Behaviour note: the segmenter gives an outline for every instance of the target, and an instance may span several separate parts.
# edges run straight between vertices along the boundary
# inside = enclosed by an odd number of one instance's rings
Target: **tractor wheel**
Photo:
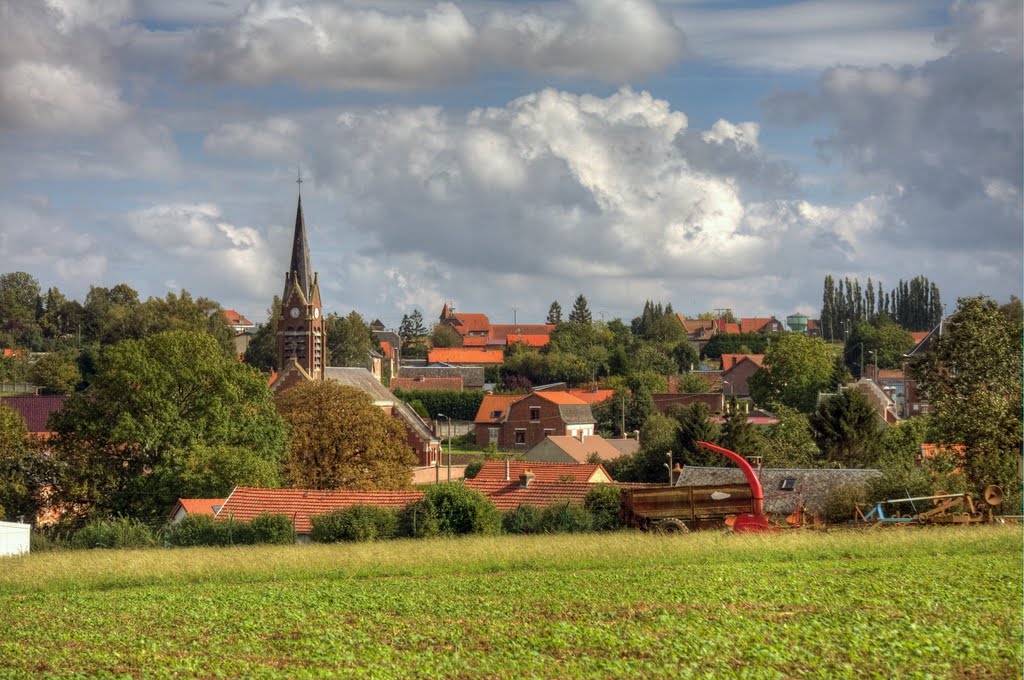
[[[675,519],[667,519],[660,522],[654,526],[654,532],[660,534],[685,534],[689,533],[689,529],[681,520]]]

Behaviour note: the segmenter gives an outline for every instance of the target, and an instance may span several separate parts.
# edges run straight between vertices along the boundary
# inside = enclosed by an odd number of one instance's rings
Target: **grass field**
[[[291,677],[705,677],[1020,677],[1022,660],[1022,542],[1020,528],[974,528],[786,535],[763,537],[707,533],[676,537],[653,537],[637,533],[577,536],[476,538],[353,545],[44,553],[0,560],[0,676]]]

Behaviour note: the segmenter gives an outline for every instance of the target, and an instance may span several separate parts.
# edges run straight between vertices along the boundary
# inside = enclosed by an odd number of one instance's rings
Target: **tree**
[[[748,422],[747,415],[733,398],[731,402],[729,412],[722,427],[718,442],[720,446],[739,453],[744,456],[763,455],[764,439],[757,427]]]
[[[267,313],[267,321],[258,327],[250,341],[244,357],[246,363],[264,372],[280,369],[277,365],[277,336],[278,320],[281,313],[281,300],[276,294]]]
[[[409,317],[411,334],[416,338],[420,338],[427,335],[427,329],[424,324],[423,315],[417,307]]]
[[[769,427],[764,436],[762,451],[764,467],[785,468],[809,468],[817,466],[820,460],[820,452],[814,440],[808,416],[794,409],[780,405],[774,409],[773,414],[779,422]]]
[[[710,387],[707,380],[695,373],[684,373],[679,379],[677,388],[680,393],[693,394],[705,393],[709,391]]]
[[[859,390],[847,389],[827,399],[820,404],[810,420],[818,446],[827,460],[849,468],[864,468],[876,466],[880,452],[881,431],[879,417],[866,397]]]
[[[562,322],[562,308],[558,301],[553,301],[550,305],[546,320],[547,325],[548,324],[556,325]]]
[[[36,384],[44,388],[47,393],[60,394],[70,394],[82,378],[76,359],[76,354],[69,352],[50,352],[39,358],[31,368],[31,380]]]
[[[38,281],[26,272],[13,272],[0,275],[0,346],[11,345],[22,347],[31,345],[30,339],[40,331],[36,323],[37,311],[41,304],[40,297],[40,287]]]
[[[452,328],[449,324],[443,323],[439,323],[434,325],[430,338],[431,346],[437,348],[457,347],[461,345],[462,339],[459,333]]]
[[[695,369],[700,363],[698,352],[693,345],[687,340],[683,339],[675,345],[671,351],[671,355],[677,366],[680,372],[685,373]]]
[[[1021,456],[1022,428],[1022,366],[1021,323],[1000,312],[998,304],[989,297],[980,296],[959,299],[956,311],[943,325],[942,333],[933,338],[932,351],[913,367],[919,386],[932,407],[934,426],[939,443],[964,446],[962,465],[969,484],[976,489],[992,483],[999,484],[1006,491],[1020,490],[1017,468]]]
[[[795,408],[803,412],[809,412],[814,409],[819,393],[829,390],[834,370],[835,352],[824,340],[799,334],[783,334],[766,350],[762,369],[755,373],[748,381],[753,399],[759,404],[768,406],[778,403]]]
[[[327,337],[328,357],[328,365],[342,367],[367,367],[369,353],[377,343],[375,337],[369,326],[361,316],[354,310],[344,317],[333,314],[328,315],[325,320],[325,329]]]
[[[384,413],[366,394],[355,388],[330,381],[313,381],[287,390],[278,396],[277,403],[281,414],[289,425],[290,441],[284,463],[285,475],[292,486],[317,489],[400,489],[410,487],[415,457],[407,441],[406,431],[400,420]]]
[[[889,369],[899,368],[902,364],[903,356],[915,346],[912,334],[883,316],[873,322],[857,322],[844,347],[844,357],[846,365],[855,376],[862,377],[865,367],[861,366],[862,355],[865,364],[877,362],[878,368]]]
[[[587,299],[580,293],[575,301],[569,317],[570,322],[581,324],[590,324],[592,320],[592,316],[588,306]]]
[[[26,521],[32,521],[38,509],[40,497],[39,493],[44,484],[46,457],[31,445],[26,430],[26,426],[21,416],[6,404],[0,403],[0,518],[14,520],[24,517]]]
[[[174,490],[161,486],[170,453],[204,444],[246,447],[259,457],[276,464],[284,450],[286,435],[283,421],[277,413],[265,378],[256,370],[225,354],[217,340],[208,334],[191,331],[168,331],[140,340],[123,341],[99,352],[95,378],[87,393],[74,394],[62,410],[53,416],[55,473],[54,500],[69,507],[81,507],[88,515],[127,514],[146,520],[161,519],[177,496]]]
[[[183,498],[215,498],[226,497],[237,486],[272,488],[280,485],[280,461],[260,456],[250,448],[220,444],[211,445],[198,444],[189,448],[176,449],[169,452],[163,465],[156,474],[160,475],[162,485],[173,494]]]

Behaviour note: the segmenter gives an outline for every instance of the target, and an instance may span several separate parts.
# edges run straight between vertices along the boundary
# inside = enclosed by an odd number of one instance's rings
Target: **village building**
[[[473,479],[477,481],[517,481],[520,475],[528,471],[533,473],[536,482],[583,482],[592,484],[613,482],[612,477],[600,463],[556,462],[518,461],[486,461]]]
[[[172,525],[178,523],[189,515],[198,515],[215,516],[219,510],[225,503],[226,499],[222,498],[202,499],[187,499],[179,498],[170,512],[168,516],[168,524]]]
[[[544,390],[524,395],[486,395],[474,420],[476,427],[476,443],[483,448],[493,444],[502,450],[528,450],[550,435],[564,435],[581,438],[594,435],[595,420],[590,406],[586,401],[566,392]]]
[[[567,436],[550,435],[537,444],[525,454],[526,460],[533,462],[568,463],[583,464],[594,460],[607,461],[614,460],[624,455],[623,451],[599,435],[586,436],[582,438]]]
[[[556,327],[552,324],[492,324],[486,314],[474,313],[456,313],[446,302],[439,316],[439,323],[448,326],[458,334],[463,347],[505,347],[521,342],[532,347],[543,347],[549,343],[551,334]]]
[[[56,434],[50,429],[49,422],[51,416],[62,409],[70,397],[66,395],[17,395],[13,396],[0,397],[0,403],[12,408],[23,419],[29,437],[36,440],[45,440]]]

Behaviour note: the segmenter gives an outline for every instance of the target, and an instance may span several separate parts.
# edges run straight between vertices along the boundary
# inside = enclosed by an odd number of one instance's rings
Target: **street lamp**
[[[672,451],[667,451],[666,455],[668,462],[664,464],[668,471],[669,486],[671,487],[673,482],[672,475]]]
[[[878,362],[876,350],[868,350],[869,355],[872,355],[874,367],[874,380],[877,384],[878,380]]]
[[[449,483],[451,480],[451,460],[452,452],[451,454],[452,438],[452,425],[450,417],[442,413],[438,413],[437,416],[446,418],[448,422],[448,454],[447,477]]]

